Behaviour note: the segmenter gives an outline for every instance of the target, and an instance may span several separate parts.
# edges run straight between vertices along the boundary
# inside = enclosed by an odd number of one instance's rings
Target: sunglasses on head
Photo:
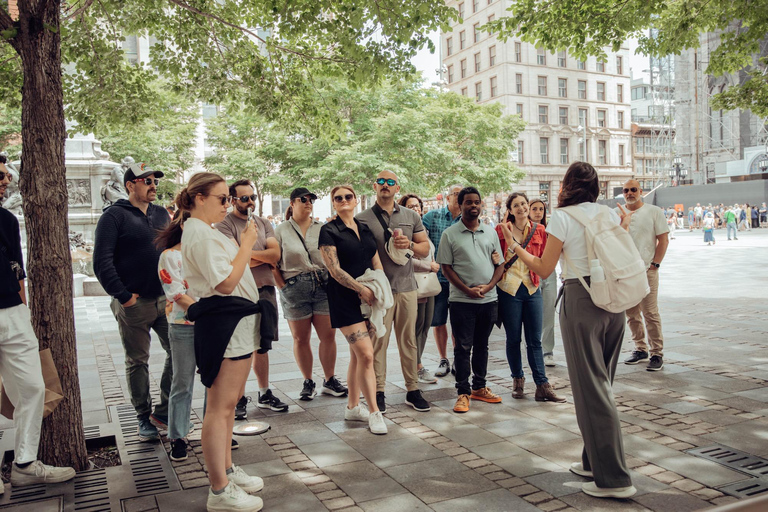
[[[308,202],[311,204],[314,204],[316,199],[311,197],[305,196],[303,196],[299,198],[301,202],[305,204]]]
[[[385,183],[389,186],[395,186],[398,182],[394,179],[377,178],[376,183],[379,185],[384,185]]]
[[[254,193],[253,195],[245,195],[235,198],[239,201],[243,203],[247,203],[249,200],[255,202],[255,201],[257,197]]]
[[[155,186],[159,185],[159,180],[160,179],[147,177],[148,178],[140,178],[132,180],[135,183],[143,182],[144,184],[148,186],[154,184]]]
[[[348,194],[344,195],[338,195],[333,198],[336,203],[341,203],[345,201],[350,202],[354,199],[354,195],[352,194]]]
[[[639,190],[638,189],[637,187],[632,187],[630,188],[624,188],[623,191],[625,194],[629,192],[635,193]]]
[[[9,181],[13,181],[13,175],[9,172],[0,172],[0,181],[3,181],[6,177],[7,176],[9,180]]]

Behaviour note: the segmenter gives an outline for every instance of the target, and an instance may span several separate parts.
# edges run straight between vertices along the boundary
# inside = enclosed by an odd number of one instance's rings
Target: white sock
[[[266,393],[269,389],[269,387],[264,387],[266,388],[259,388],[259,391],[261,395],[267,394]]]

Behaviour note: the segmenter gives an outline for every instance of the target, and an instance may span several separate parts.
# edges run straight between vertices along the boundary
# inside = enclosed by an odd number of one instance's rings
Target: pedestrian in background
[[[554,356],[555,334],[555,307],[558,288],[557,272],[553,271],[546,279],[540,277],[540,288],[541,292],[543,313],[542,314],[542,329],[541,342],[544,361],[545,366],[551,367],[555,366]],[[542,225],[546,230],[547,222],[547,210],[546,205],[542,199],[533,199],[529,205],[529,219]]]

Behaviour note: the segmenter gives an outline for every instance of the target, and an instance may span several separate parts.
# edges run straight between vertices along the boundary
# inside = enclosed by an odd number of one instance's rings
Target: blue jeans
[[[735,222],[731,222],[726,224],[727,232],[727,239],[731,241],[731,232],[733,232],[733,239],[737,238],[737,226]]]
[[[513,378],[524,378],[520,348],[522,331],[524,325],[527,350],[528,362],[536,385],[541,385],[548,382],[545,372],[541,342],[543,306],[540,288],[531,295],[522,283],[514,297],[499,288],[499,308],[506,334],[506,352]]]
[[[168,438],[173,439],[180,439],[186,437],[190,430],[190,417],[196,367],[194,340],[194,325],[169,324],[169,336],[173,367],[173,376],[169,399]]]

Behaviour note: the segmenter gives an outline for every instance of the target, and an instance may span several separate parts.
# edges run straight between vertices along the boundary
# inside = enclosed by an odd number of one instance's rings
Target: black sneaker
[[[650,361],[647,367],[647,371],[660,371],[663,367],[663,360],[662,356],[655,355],[650,358]]]
[[[385,396],[384,392],[377,391],[376,396],[376,400],[377,406],[380,412],[385,413],[386,411],[386,407]]]
[[[405,403],[413,407],[416,411],[425,412],[431,410],[430,404],[424,399],[420,390],[415,390],[407,392],[406,397]]]
[[[170,459],[173,461],[182,461],[188,459],[187,450],[187,444],[184,439],[178,439],[174,440],[171,440],[171,446]]]
[[[444,377],[448,375],[451,371],[451,365],[448,359],[442,358],[437,369],[434,374],[437,377]]]
[[[234,439],[232,439],[231,442],[231,450],[233,451],[238,449],[239,447],[239,442]]]
[[[257,406],[260,408],[270,409],[277,412],[284,412],[288,411],[289,406],[273,395],[269,388],[263,395],[259,392],[259,398],[258,396]]]
[[[303,383],[303,387],[300,393],[300,400],[305,401],[311,401],[317,394],[315,389],[316,385],[311,379],[305,379]]]
[[[348,394],[348,388],[342,385],[340,381],[333,375],[328,381],[324,380],[322,390],[322,394],[329,394],[336,397],[346,397]]]
[[[635,350],[624,362],[625,364],[632,365],[638,364],[642,360],[648,359],[649,355],[646,351],[639,351]]]
[[[236,406],[235,411],[235,420],[242,420],[247,419],[247,404],[252,400],[250,396],[242,396],[239,400]]]

